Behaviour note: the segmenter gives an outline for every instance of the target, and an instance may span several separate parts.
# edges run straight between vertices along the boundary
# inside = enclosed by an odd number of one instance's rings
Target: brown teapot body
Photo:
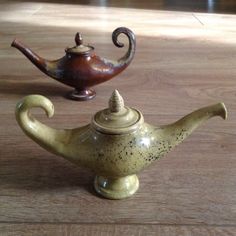
[[[120,27],[115,30],[112,35],[113,43],[118,47],[122,47],[125,45],[118,41],[118,36],[123,33],[128,37],[129,43],[129,48],[125,55],[116,61],[108,60],[97,56],[92,46],[87,46],[83,45],[81,34],[77,33],[75,37],[76,46],[65,50],[66,54],[65,56],[57,60],[52,61],[46,60],[39,56],[30,49],[17,40],[13,40],[12,46],[18,49],[36,66],[47,75],[60,82],[76,89],[67,95],[69,98],[75,100],[87,100],[93,98],[95,95],[95,91],[89,88],[104,82],[112,78],[124,70],[131,62],[134,56],[136,44],[135,37],[132,31],[124,27]]]

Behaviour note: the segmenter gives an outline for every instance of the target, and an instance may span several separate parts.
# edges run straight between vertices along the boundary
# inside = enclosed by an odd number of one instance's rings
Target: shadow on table
[[[31,94],[40,94],[46,96],[59,96],[63,97],[68,93],[74,89],[69,87],[68,87],[58,83],[58,82],[52,83],[54,82],[45,82],[44,83],[43,78],[41,82],[32,80],[32,82],[21,80],[21,78],[12,80],[13,76],[11,76],[11,80],[2,76],[1,75],[0,84],[0,93],[10,95],[10,94],[15,95],[20,95],[25,96]]]
[[[26,152],[13,156],[14,158],[9,157],[0,159],[0,185],[2,190],[7,189],[16,189],[28,190],[32,192],[43,192],[58,191],[63,192],[66,188],[69,191],[76,189],[83,189],[89,193],[98,196],[93,187],[94,174],[85,169],[79,167],[59,157],[55,157],[51,156],[47,158],[45,157],[29,157],[30,155],[28,152],[28,158]]]

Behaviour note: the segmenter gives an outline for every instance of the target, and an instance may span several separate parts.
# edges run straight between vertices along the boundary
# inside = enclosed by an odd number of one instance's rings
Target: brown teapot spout
[[[54,61],[49,61],[45,59],[44,59],[38,55],[25,45],[17,39],[16,39],[12,42],[11,46],[16,48],[26,56],[33,64],[43,72],[51,77],[55,79],[59,79],[59,78],[55,73],[55,69],[57,66],[57,64],[58,60]]]

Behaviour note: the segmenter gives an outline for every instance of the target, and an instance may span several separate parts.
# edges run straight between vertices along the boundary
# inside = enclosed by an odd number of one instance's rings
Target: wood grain
[[[102,225],[94,224],[85,225],[63,224],[58,225],[50,224],[2,224],[0,226],[1,236],[32,236],[30,235],[38,236],[59,235],[57,236],[65,235],[72,236],[76,235],[85,236],[112,236],[120,236],[121,234],[133,236],[141,235],[158,236],[156,235],[180,236],[211,236],[220,235],[231,236],[235,235],[236,231],[235,227],[221,227],[201,226],[197,227],[191,226],[171,226],[149,225],[114,225],[100,224]]]
[[[235,15],[206,14],[201,13],[161,11],[154,8],[148,10],[133,6],[132,8],[117,6],[101,7],[94,5],[76,4],[71,1],[65,4],[58,1],[38,2],[30,1],[1,1],[0,14],[0,177],[0,235],[79,235],[117,235],[234,235],[236,223],[236,163],[235,159],[236,147],[236,108],[235,92],[236,80]],[[225,102],[229,112],[229,117],[227,121],[215,118],[207,122],[165,158],[157,162],[139,174],[141,187],[135,196],[129,199],[120,201],[106,200],[97,196],[92,187],[93,173],[77,167],[63,159],[45,151],[24,135],[15,121],[14,111],[17,101],[27,94],[42,94],[51,99],[55,106],[55,116],[48,120],[41,110],[33,110],[39,120],[51,126],[58,128],[73,128],[89,123],[93,114],[107,105],[109,96],[115,88],[118,88],[128,106],[135,107],[142,111],[146,121],[156,125],[166,124],[175,121],[195,109],[221,101]],[[86,102],[76,102],[67,100],[62,96],[71,89],[45,76],[17,51],[9,46],[11,42],[16,36],[41,55],[50,59],[56,59],[64,54],[64,48],[73,45],[74,32],[81,31],[85,42],[95,46],[97,54],[110,59],[120,58],[126,49],[118,49],[112,44],[111,33],[117,26],[127,26],[135,32],[137,39],[137,51],[133,62],[128,69],[114,79],[96,87],[97,96],[94,100]]]

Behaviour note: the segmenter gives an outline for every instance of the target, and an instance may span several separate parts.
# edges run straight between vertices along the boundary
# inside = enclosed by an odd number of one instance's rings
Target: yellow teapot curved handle
[[[17,122],[27,136],[28,136],[42,147],[49,151],[59,155],[63,155],[65,151],[65,143],[63,142],[70,133],[70,130],[58,130],[50,127],[40,122],[30,113],[30,109],[38,107],[43,109],[46,113],[49,118],[53,116],[54,112],[54,107],[51,101],[45,97],[40,95],[30,95],[25,97],[17,103],[15,113]]]

